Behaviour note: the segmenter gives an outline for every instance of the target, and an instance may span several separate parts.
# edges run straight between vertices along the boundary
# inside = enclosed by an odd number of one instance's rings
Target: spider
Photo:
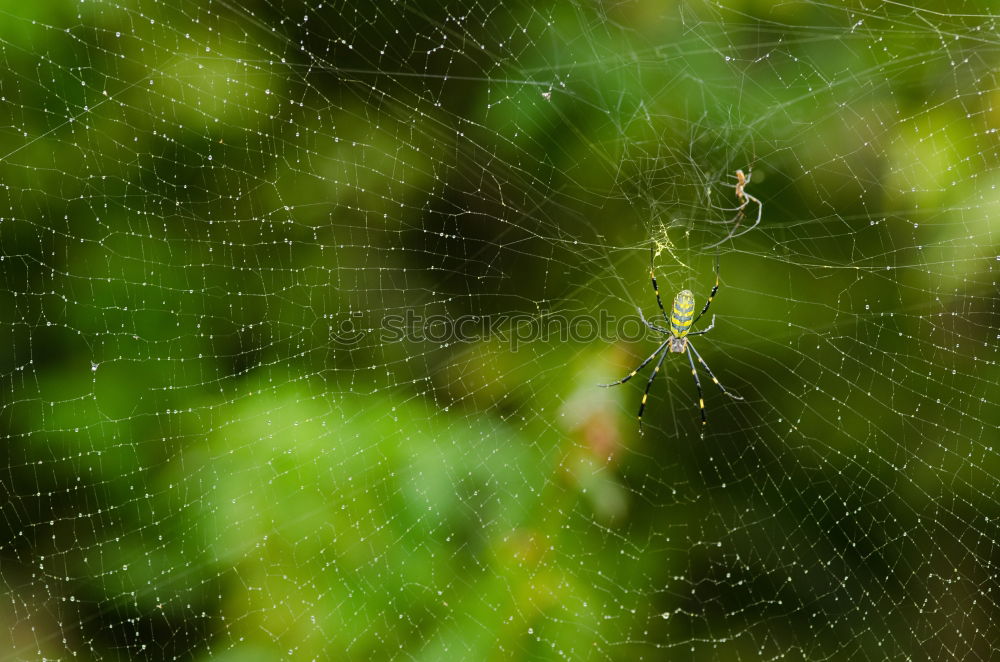
[[[681,290],[674,298],[670,317],[668,318],[658,290],[653,264],[654,255],[651,247],[650,276],[653,289],[664,320],[670,327],[665,328],[646,320],[641,309],[637,308],[640,317],[647,327],[667,337],[648,358],[624,378],[609,384],[600,384],[601,388],[625,384],[656,357],[660,356],[647,383],[638,412],[639,430],[642,434],[641,420],[652,384],[661,367],[667,353],[687,353],[693,377],[698,391],[701,420],[703,425],[707,424],[702,386],[694,361],[693,354],[722,392],[735,400],[743,400],[743,398],[728,391],[719,381],[689,340],[691,336],[706,334],[714,327],[715,315],[707,328],[692,333],[691,329],[708,310],[719,288],[719,264],[717,255],[715,266],[716,280],[706,303],[697,317],[693,317],[695,302],[694,294],[689,290]]]
[[[751,231],[760,223],[762,215],[762,204],[759,199],[746,192],[746,187],[750,182],[752,173],[746,174],[739,168],[734,175],[737,181],[733,185],[739,205],[733,208],[714,207],[724,211],[737,211],[737,215],[732,220],[736,221],[732,231],[724,239],[706,248],[713,248],[720,245],[726,241],[743,235]],[[737,234],[736,231],[745,215],[745,210],[751,201],[759,207],[754,224]]]

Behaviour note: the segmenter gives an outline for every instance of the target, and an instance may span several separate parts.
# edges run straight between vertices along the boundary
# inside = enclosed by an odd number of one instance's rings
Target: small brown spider
[[[725,211],[736,211],[737,215],[732,220],[736,222],[731,232],[726,237],[707,248],[713,248],[727,241],[741,236],[752,230],[760,223],[762,215],[762,204],[759,199],[748,193],[745,189],[751,180],[751,174],[746,174],[739,168],[735,173],[736,183],[733,185],[737,199],[740,204],[734,208],[712,207]],[[755,221],[751,226],[737,233],[739,226],[745,215],[745,209],[750,202],[756,203],[758,210]]]

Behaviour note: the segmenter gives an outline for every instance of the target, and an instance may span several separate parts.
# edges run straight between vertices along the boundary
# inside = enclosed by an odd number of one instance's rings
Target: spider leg
[[[700,318],[709,308],[719,288],[719,257],[716,253],[715,267],[716,279],[713,287],[704,308],[692,322],[692,326],[697,323]]]
[[[743,190],[750,181],[750,175],[746,176],[741,183],[740,178],[736,175],[730,174],[727,176],[737,179],[737,183],[727,185],[735,188],[737,200],[741,203],[735,207],[725,207],[713,204],[711,200],[712,191],[710,187],[707,191],[708,195],[708,204],[710,208],[722,211],[737,211],[737,215],[727,221],[708,221],[712,223],[732,223],[741,220],[744,211],[749,202],[748,197]]]
[[[659,371],[664,360],[668,352],[664,351],[660,357],[655,367],[653,372],[648,380],[638,413],[638,425],[640,434],[642,434],[641,421],[648,397],[652,384]]]
[[[712,372],[708,365],[689,341],[687,345],[691,350],[699,362],[706,370],[712,379],[712,380],[724,394],[735,400],[744,400],[744,398],[734,394],[726,389],[718,380]]]
[[[745,194],[745,197],[750,201],[754,202],[758,207],[758,212],[754,223],[749,227],[738,233],[735,232],[736,226],[732,232],[727,239],[739,237],[753,230],[760,223],[762,215],[762,203],[755,197],[749,194]]]
[[[706,333],[713,329],[716,317],[713,313],[712,321],[708,327],[702,330],[695,332],[691,332],[687,334],[688,337],[696,335],[701,335]]]
[[[720,246],[723,243],[738,236],[742,236],[745,232],[736,233],[736,232],[745,216],[742,210],[733,218],[726,223],[735,221],[732,230],[721,240],[713,244],[706,247],[706,250]],[[756,223],[752,226],[755,227]]]
[[[742,236],[751,231],[760,224],[762,213],[762,203],[755,197],[744,192],[744,196],[747,201],[737,209],[738,213],[734,220],[737,221],[732,230],[728,235],[718,242],[707,247],[707,249],[716,247],[729,240]],[[757,205],[758,211],[754,223],[749,227],[745,228],[741,231],[737,232],[741,221],[746,217],[744,209],[751,201]]]
[[[686,352],[689,358],[689,362],[691,367],[691,373],[694,379],[697,388],[699,399],[698,401],[700,409],[701,420],[703,425],[707,425],[707,420],[705,412],[704,397],[702,387],[700,383],[700,379],[697,372],[691,352]],[[692,347],[690,341],[687,344],[688,349]]]
[[[729,208],[713,205],[710,206],[714,209],[724,211],[743,211],[748,204],[749,203],[745,202],[740,205],[736,207]]]
[[[647,358],[627,376],[615,382],[607,384],[600,384],[597,386],[605,387],[609,387],[622,384],[626,382],[633,377],[651,361],[662,350],[666,347],[670,341],[669,339],[663,343]]]
[[[637,311],[641,319],[646,326],[652,330],[656,331],[663,334],[671,334],[670,330],[660,327],[653,323],[647,321],[642,312],[641,308],[637,307]]]
[[[736,216],[729,222],[735,222],[732,229],[723,239],[706,248],[714,248],[729,240],[742,236],[758,226],[762,216],[762,204],[759,199],[746,192],[746,187],[751,183],[752,172],[745,174],[741,170],[737,170],[735,175],[728,175],[736,178],[737,182],[733,185],[736,193],[736,197],[740,204],[734,208],[726,208],[712,205],[709,198],[709,206],[715,209],[726,211],[737,211]],[[754,223],[749,227],[738,231],[741,223],[746,216],[745,210],[751,201],[758,206],[758,211]]]
[[[650,274],[652,286],[656,295],[657,302],[665,322],[669,324],[669,320],[666,314],[657,285],[653,266],[654,262],[654,250],[652,245],[650,248]]]

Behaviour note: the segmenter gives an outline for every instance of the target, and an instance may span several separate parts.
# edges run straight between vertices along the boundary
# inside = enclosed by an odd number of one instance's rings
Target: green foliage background
[[[0,642],[10,659],[773,659],[988,659],[996,649],[998,358],[997,252],[996,25],[989,3],[944,3],[936,10],[809,3],[484,3],[88,2],[0,5],[0,305],[4,506],[0,526]],[[595,389],[638,364],[653,344],[535,339],[514,350],[500,341],[379,343],[372,332],[386,315],[567,315],[652,309],[646,270],[649,243],[659,242],[661,287],[667,294],[688,286],[703,301],[728,215],[708,203],[729,204],[728,174],[749,167],[765,218],[759,229],[722,246],[718,326],[698,346],[721,379],[747,399],[730,403],[705,384],[711,426],[701,438],[688,371],[669,357],[640,438],[632,416],[643,386]],[[335,342],[346,319],[366,334],[353,346]]]

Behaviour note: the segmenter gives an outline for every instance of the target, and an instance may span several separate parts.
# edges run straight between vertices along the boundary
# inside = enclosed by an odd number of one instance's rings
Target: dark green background
[[[998,389],[997,206],[998,45],[991,3],[945,3],[917,10],[894,4],[585,2],[500,3],[88,2],[0,4],[0,362],[3,496],[0,524],[0,659],[187,660],[444,659],[990,659],[997,648]],[[703,436],[686,358],[668,355],[639,436],[634,418],[644,379],[608,391],[594,386],[624,375],[656,346],[646,341],[532,339],[515,349],[497,337],[460,342],[378,341],[385,315],[580,317],[656,310],[646,267],[652,244],[664,296],[689,287],[701,303],[711,287],[714,244],[732,229],[732,178],[735,169],[753,170],[749,190],[764,203],[761,226],[721,246],[717,325],[697,345],[721,381],[746,399],[731,402],[706,382],[707,427]],[[336,340],[348,320],[363,335],[351,346]]]

